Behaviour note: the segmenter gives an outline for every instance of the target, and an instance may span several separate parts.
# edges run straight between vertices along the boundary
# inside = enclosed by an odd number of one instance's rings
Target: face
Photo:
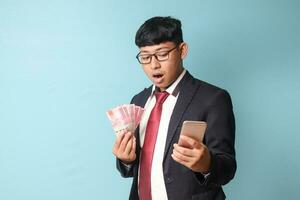
[[[154,53],[159,56],[165,56],[167,51],[171,50],[168,55],[168,59],[163,61],[158,61],[155,56],[152,56],[150,64],[142,64],[143,69],[146,74],[153,84],[157,87],[162,91],[164,91],[176,80],[183,70],[183,60],[187,54],[187,48],[188,48],[186,43],[182,43],[172,50],[175,46],[176,47],[175,43],[171,42],[164,42],[157,45],[146,46],[140,48],[140,55],[145,57],[149,56]]]

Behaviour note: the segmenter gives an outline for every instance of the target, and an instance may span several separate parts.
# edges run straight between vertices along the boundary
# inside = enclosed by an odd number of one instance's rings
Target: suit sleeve
[[[217,185],[217,186],[226,184],[233,178],[236,170],[236,165],[234,144],[235,140],[235,121],[233,111],[232,104],[230,96],[226,90],[220,90],[215,96],[207,111],[207,122],[208,126],[205,135],[205,141],[207,146],[210,151],[211,155],[211,160],[210,175],[205,182],[207,184]]]
[[[136,164],[136,161],[133,163],[129,165],[124,165],[126,164],[122,163],[122,161],[118,159],[116,159],[116,164],[117,168],[120,173],[122,177],[126,178],[133,177],[133,171]]]

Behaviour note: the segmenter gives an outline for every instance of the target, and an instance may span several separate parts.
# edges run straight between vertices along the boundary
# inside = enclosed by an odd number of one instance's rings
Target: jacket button
[[[168,184],[172,182],[174,180],[172,178],[168,177],[166,179],[166,183]]]

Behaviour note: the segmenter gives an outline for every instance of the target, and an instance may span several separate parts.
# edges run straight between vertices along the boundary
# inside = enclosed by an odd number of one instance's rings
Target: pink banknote
[[[106,112],[109,119],[115,132],[118,133],[124,131],[129,131],[134,132],[135,130],[138,126],[141,120],[144,110],[142,107],[134,105],[135,104],[126,104],[110,109]]]

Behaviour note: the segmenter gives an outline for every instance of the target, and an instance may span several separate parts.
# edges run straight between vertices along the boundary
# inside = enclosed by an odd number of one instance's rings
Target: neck
[[[183,71],[184,69],[182,66],[178,71],[176,75],[176,79],[175,77],[173,81],[172,79],[172,81],[167,87],[163,88],[158,88],[157,86],[157,90],[160,92],[163,92],[164,91],[174,83],[178,78]]]

